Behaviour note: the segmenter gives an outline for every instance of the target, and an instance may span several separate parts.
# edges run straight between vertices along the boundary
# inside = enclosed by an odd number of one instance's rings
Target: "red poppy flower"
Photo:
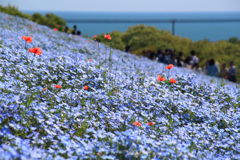
[[[92,62],[91,58],[90,60],[89,58],[89,62]]]
[[[98,45],[98,43],[95,44]]]
[[[23,39],[28,43],[32,42],[32,37],[31,36],[27,37],[26,36],[22,36],[22,40]]]
[[[158,75],[158,81],[165,81],[166,80],[163,76],[161,79],[161,75]]]
[[[59,89],[63,87],[58,84],[54,86],[54,87]]]
[[[60,28],[60,25],[57,25],[58,28]]]
[[[103,154],[101,153],[96,153],[100,156]]]
[[[29,24],[27,27],[28,28],[30,28]]]
[[[10,37],[11,40],[14,38]]]
[[[171,78],[170,81],[172,83],[176,83],[177,81],[175,79]]]
[[[168,69],[174,68],[173,67],[173,65],[172,64],[168,64],[170,65],[165,67]]]
[[[8,17],[7,15],[7,19],[10,19],[9,15]]]
[[[95,36],[94,34],[93,38],[97,38],[96,34]]]
[[[118,91],[113,91],[116,93],[118,93]]]
[[[148,122],[147,124],[150,126],[154,125],[153,124],[153,122]]]
[[[36,54],[37,55],[41,55],[42,52],[40,48],[38,47],[36,48],[29,48],[29,51]]]
[[[141,126],[143,125],[139,122],[137,121],[133,123],[133,125],[137,126]]]
[[[86,42],[90,43],[92,41],[89,40]]]
[[[78,36],[75,36],[75,38],[78,38]]]
[[[48,88],[43,88],[44,91],[48,90],[46,89]]]
[[[229,77],[226,76],[223,78],[227,79]]]
[[[86,85],[85,87],[84,85],[84,90],[88,90],[89,87]]]
[[[53,30],[54,32],[58,30],[59,29],[55,28]]]
[[[104,39],[105,38],[109,40],[111,40],[110,34],[106,35],[104,35]]]
[[[39,29],[37,28],[36,26],[35,30]]]

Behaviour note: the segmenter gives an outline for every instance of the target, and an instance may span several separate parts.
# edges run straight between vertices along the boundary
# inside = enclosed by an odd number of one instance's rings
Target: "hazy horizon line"
[[[171,11],[167,11],[151,12],[145,11],[141,12],[133,11],[135,12],[127,11],[128,12],[122,11],[58,11],[60,10],[55,11],[41,10],[21,10],[19,11],[26,12],[70,12],[85,13],[240,13],[240,11],[177,11],[173,12]]]

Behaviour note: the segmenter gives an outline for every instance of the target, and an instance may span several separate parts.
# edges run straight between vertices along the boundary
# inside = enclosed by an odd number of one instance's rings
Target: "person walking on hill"
[[[235,66],[234,67],[234,62],[232,61],[230,61],[230,62],[229,66],[230,64],[229,71],[229,78],[228,76],[229,81],[236,82],[236,78],[237,70]]]

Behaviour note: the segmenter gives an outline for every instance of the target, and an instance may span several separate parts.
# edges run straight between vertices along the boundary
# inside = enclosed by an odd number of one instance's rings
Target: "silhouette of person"
[[[64,32],[66,33],[70,33],[69,30],[68,26],[65,26]]]
[[[72,34],[75,35],[77,35],[77,26],[75,25],[74,24]]]
[[[202,74],[202,68],[198,65],[200,64],[196,63],[193,69],[194,71],[200,74]]]
[[[164,63],[165,57],[165,50],[161,50],[159,56],[158,57],[158,61],[162,63]]]
[[[219,72],[219,70],[216,64],[214,59],[210,59],[209,61],[209,65],[207,69],[208,76],[209,75],[217,77]]]
[[[125,48],[125,52],[130,52],[131,50],[131,48],[128,44]]]
[[[171,64],[176,65],[177,62],[176,57],[174,53],[173,52],[168,62],[168,64]]]
[[[236,78],[237,70],[235,66],[234,67],[234,62],[232,61],[230,61],[230,62],[229,66],[230,64],[229,71],[229,78],[228,76],[229,81],[236,82]]]
[[[192,69],[195,65],[195,64],[199,63],[199,59],[198,58],[195,54],[196,54],[195,51],[191,51],[191,59],[193,63],[192,65]]]
[[[177,58],[177,66],[179,67],[183,67],[184,65],[184,60],[183,53],[181,52],[179,52]]]
[[[223,78],[227,79],[229,75],[228,68],[226,67],[226,63],[222,63],[220,72],[220,76]]]
[[[81,36],[79,35],[81,35],[81,31],[77,31],[77,35]]]

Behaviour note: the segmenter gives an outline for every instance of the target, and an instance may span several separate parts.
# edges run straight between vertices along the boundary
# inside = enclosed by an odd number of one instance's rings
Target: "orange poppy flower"
[[[103,154],[101,153],[96,153],[100,156]]]
[[[28,43],[32,42],[32,37],[31,36],[27,37],[26,36],[22,36],[22,40],[23,39]]]
[[[54,86],[54,87],[59,89],[63,87],[58,84]]]
[[[165,81],[166,80],[163,76],[161,79],[161,75],[158,75],[158,81]]]
[[[46,89],[48,88],[43,88],[44,91],[48,90]]]
[[[90,43],[92,41],[89,40],[86,42]]]
[[[118,91],[113,91],[116,93],[118,93]]]
[[[89,58],[89,62],[92,62],[91,58],[90,60]]]
[[[177,81],[175,79],[171,78],[170,81],[172,83],[176,83]]]
[[[57,25],[58,28],[60,28],[60,25]]]
[[[133,125],[137,126],[141,126],[143,125],[139,122],[137,121],[133,123]]]
[[[96,34],[95,36],[94,34],[93,38],[97,38]]]
[[[58,30],[59,29],[55,28],[53,30],[54,32]]]
[[[153,122],[148,122],[147,124],[150,126],[154,125],[153,124]]]
[[[84,90],[88,90],[89,87],[86,85],[85,87],[84,85]]]
[[[98,45],[98,43],[95,44]]]
[[[75,36],[75,38],[78,38],[78,36]]]
[[[40,48],[38,47],[36,48],[29,48],[29,51],[36,54],[37,55],[41,55],[42,52]]]
[[[104,39],[105,38],[109,40],[111,40],[110,34],[106,35],[104,35]]]
[[[173,64],[169,64],[169,66],[166,66],[166,69],[169,69],[173,68]]]

